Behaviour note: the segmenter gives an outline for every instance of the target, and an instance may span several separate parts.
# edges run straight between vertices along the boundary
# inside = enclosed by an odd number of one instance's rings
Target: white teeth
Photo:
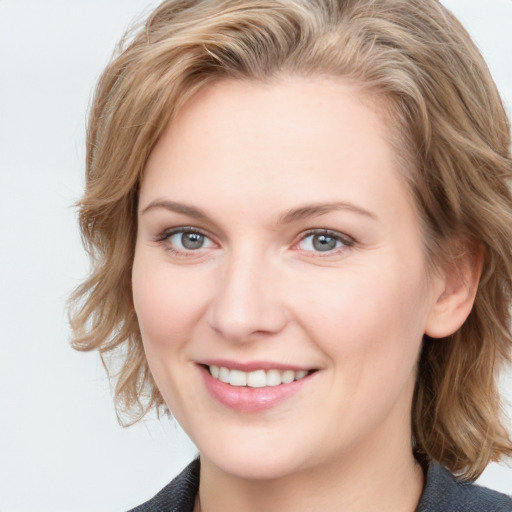
[[[282,383],[281,375],[281,372],[276,369],[272,369],[266,372],[266,385],[269,386],[276,386]]]
[[[282,382],[285,383],[290,383],[294,381],[295,379],[295,372],[291,370],[287,370],[283,372],[282,377]]]
[[[237,370],[232,369],[234,370],[230,370],[229,379],[229,384],[233,386],[246,386],[247,384],[247,374],[244,372]]]
[[[250,372],[244,372],[240,370],[232,369],[211,365],[209,367],[210,373],[214,378],[232,386],[243,387],[245,386],[255,388],[278,386],[278,385],[291,383],[295,380],[299,380],[307,376],[309,372],[305,370],[296,371],[290,370],[282,370],[272,369],[267,371],[263,370],[257,370]]]
[[[247,387],[260,388],[266,386],[266,372],[263,370],[256,370],[247,374]]]
[[[220,366],[218,379],[222,382],[227,383],[229,383],[230,377],[230,371],[228,368],[224,367],[221,367]]]

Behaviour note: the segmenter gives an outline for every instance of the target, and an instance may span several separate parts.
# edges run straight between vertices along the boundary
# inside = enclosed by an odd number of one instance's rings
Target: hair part
[[[490,461],[512,453],[512,441],[501,420],[501,405],[497,382],[499,370],[511,357],[510,307],[512,296],[512,200],[509,187],[512,170],[509,123],[493,80],[477,48],[455,17],[436,0],[178,0],[162,2],[140,29],[127,36],[99,80],[89,118],[87,137],[87,178],[85,194],[79,204],[81,231],[92,262],[91,276],[72,295],[70,315],[77,350],[99,350],[102,356],[122,350],[115,391],[119,415],[131,413],[131,424],[144,416],[148,409],[166,407],[148,368],[132,300],[131,273],[136,238],[138,189],[147,158],[166,125],[193,94],[212,81],[223,79],[270,81],[282,74],[309,76],[319,74],[356,82],[364,93],[386,101],[395,126],[390,137],[422,222],[427,260],[432,268],[457,267],[454,239],[467,250],[483,247],[484,267],[473,310],[462,328],[450,337],[440,340],[425,338],[418,368],[418,377],[413,404],[412,425],[417,452],[435,460],[465,478],[476,478]]]

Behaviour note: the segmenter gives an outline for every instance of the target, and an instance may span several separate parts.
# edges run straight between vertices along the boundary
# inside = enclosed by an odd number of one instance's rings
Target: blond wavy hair
[[[90,113],[87,136],[87,176],[85,193],[79,204],[81,232],[92,262],[92,272],[71,298],[70,315],[74,349],[99,350],[108,368],[113,361],[105,355],[116,353],[115,394],[119,415],[130,413],[132,424],[153,408],[166,408],[150,374],[132,301],[131,274],[136,235],[138,190],[146,160],[163,130],[183,103],[202,86],[222,78],[268,80],[281,73],[305,76],[322,74],[354,81],[369,94],[382,98],[389,105],[394,145],[423,224],[427,260],[437,266],[450,259],[450,240],[461,240],[484,247],[484,267],[474,307],[462,329],[444,340],[425,339],[419,363],[412,417],[415,450],[465,478],[477,477],[489,462],[512,454],[512,442],[503,423],[497,380],[502,365],[510,360],[512,343],[509,311],[512,294],[512,201],[509,186],[512,170],[509,122],[493,80],[477,48],[454,15],[435,0],[178,0],[163,2],[144,23],[126,35],[99,81]]]

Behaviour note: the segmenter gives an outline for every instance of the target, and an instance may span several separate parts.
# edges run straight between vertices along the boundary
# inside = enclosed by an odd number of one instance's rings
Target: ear
[[[443,338],[455,333],[463,324],[471,312],[477,291],[483,265],[484,254],[483,245],[471,249],[466,246],[464,251],[453,259],[442,273],[434,278],[433,293],[434,291],[433,304],[427,318],[425,334],[433,338]]]

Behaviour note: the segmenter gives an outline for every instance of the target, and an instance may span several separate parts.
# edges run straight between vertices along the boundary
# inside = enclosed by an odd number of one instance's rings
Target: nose
[[[217,277],[217,286],[207,314],[210,326],[220,335],[230,341],[240,343],[277,334],[283,330],[288,320],[287,311],[280,297],[278,269],[274,268],[259,255],[246,253],[229,259]]]

